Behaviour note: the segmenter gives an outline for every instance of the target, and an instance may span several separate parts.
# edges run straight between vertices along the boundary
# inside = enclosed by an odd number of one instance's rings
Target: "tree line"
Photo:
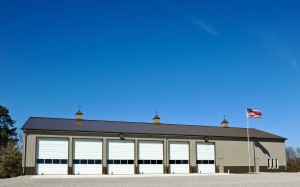
[[[15,122],[11,117],[9,114],[9,110],[5,107],[1,105],[0,106],[0,178],[7,178],[14,177],[18,176],[22,174],[22,159],[21,148],[19,144],[18,143],[19,141],[17,137],[18,136],[16,127],[14,127]]]
[[[296,148],[289,146],[287,148],[286,146],[286,151],[287,167],[287,171],[290,172],[300,172],[300,147],[296,147]]]

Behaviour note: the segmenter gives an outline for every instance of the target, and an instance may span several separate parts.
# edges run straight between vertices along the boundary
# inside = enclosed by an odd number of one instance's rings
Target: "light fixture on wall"
[[[208,139],[208,137],[204,137],[205,142],[209,142]]]
[[[121,140],[125,140],[125,139],[123,135],[124,134],[120,134],[120,138]]]

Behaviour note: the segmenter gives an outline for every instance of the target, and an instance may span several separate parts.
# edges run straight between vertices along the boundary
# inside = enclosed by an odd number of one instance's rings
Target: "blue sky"
[[[245,111],[246,107],[262,110],[263,119],[250,119],[250,127],[256,128],[288,138],[286,146],[299,146],[300,116],[299,108],[300,104],[300,36],[300,2],[287,0],[283,1],[234,1],[164,0],[132,1],[26,1],[0,0],[0,60],[1,82],[0,103],[10,109],[11,116],[17,121],[16,125],[19,129],[30,116],[73,118],[80,104],[85,119],[96,119],[151,122],[156,110],[164,123],[169,123],[219,126],[224,114],[232,127],[246,127],[246,118]]]

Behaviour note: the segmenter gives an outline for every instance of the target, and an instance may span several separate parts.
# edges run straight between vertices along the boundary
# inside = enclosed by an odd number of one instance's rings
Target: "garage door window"
[[[67,164],[67,159],[37,159],[36,162],[38,164]]]
[[[53,164],[60,164],[60,159],[53,159]]]
[[[108,160],[108,164],[133,164],[134,163],[133,160]]]
[[[197,160],[197,164],[214,164],[214,160]]]
[[[169,160],[169,164],[188,164],[188,160]]]
[[[138,160],[138,164],[162,164],[162,160]]]
[[[101,164],[102,162],[102,160],[94,159],[74,159],[73,162],[73,164]]]

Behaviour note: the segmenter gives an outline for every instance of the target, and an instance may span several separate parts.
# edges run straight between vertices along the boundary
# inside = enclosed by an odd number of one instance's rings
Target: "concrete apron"
[[[204,174],[192,173],[190,174],[144,174],[126,175],[35,175],[30,178],[31,179],[39,179],[58,178],[69,178],[73,179],[80,178],[129,178],[148,177],[173,177],[184,176],[188,176],[192,177],[192,176],[196,177],[207,176],[220,176],[229,175],[233,175],[235,174],[222,173],[208,174]]]

